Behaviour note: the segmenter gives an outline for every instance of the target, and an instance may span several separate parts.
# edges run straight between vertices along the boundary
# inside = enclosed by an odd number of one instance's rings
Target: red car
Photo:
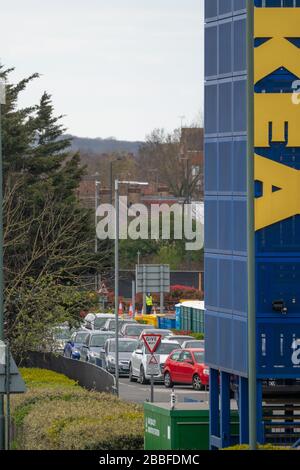
[[[192,385],[195,390],[201,390],[206,389],[209,384],[209,368],[204,363],[204,349],[180,349],[172,352],[167,359],[164,366],[164,381],[165,387],[170,388],[175,384],[187,384]]]

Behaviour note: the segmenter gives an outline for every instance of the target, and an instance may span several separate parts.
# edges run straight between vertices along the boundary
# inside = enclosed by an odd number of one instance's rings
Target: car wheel
[[[146,379],[144,370],[143,366],[141,366],[140,371],[139,382],[144,385],[145,384],[147,383],[147,379]]]
[[[164,384],[166,388],[172,388],[173,386],[173,382],[171,378],[171,376],[169,372],[166,372],[164,375]]]
[[[133,375],[132,366],[130,363],[129,374],[129,380],[130,382],[134,382],[135,380],[134,376]]]
[[[195,374],[197,375],[194,375],[192,383],[193,387],[193,389],[198,391],[202,390],[203,386],[201,382],[201,380],[199,376],[199,375]]]

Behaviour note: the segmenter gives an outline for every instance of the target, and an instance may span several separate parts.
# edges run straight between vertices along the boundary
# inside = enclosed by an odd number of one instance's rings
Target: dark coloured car
[[[80,351],[83,344],[86,340],[89,334],[89,332],[79,330],[81,331],[74,332],[71,337],[69,341],[65,344],[63,356],[73,359],[80,359]]]
[[[103,353],[105,344],[108,339],[115,337],[115,332],[109,331],[94,331],[89,333],[86,339],[81,348],[81,360],[97,365],[101,367],[103,366],[101,357],[101,353]]]

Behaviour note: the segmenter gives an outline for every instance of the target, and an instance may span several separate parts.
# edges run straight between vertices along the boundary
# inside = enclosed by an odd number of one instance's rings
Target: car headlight
[[[208,376],[209,374],[209,369],[204,369],[203,372],[203,374]]]

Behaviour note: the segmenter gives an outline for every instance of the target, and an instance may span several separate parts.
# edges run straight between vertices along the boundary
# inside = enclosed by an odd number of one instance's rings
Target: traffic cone
[[[144,307],[142,307],[141,314],[141,316],[144,315]]]
[[[133,315],[133,308],[132,303],[130,303],[129,312],[128,312],[130,317],[134,316]]]
[[[121,301],[119,304],[118,314],[120,315],[123,315],[123,306]]]
[[[134,316],[136,317],[139,316],[138,310],[136,307],[135,312]]]
[[[157,313],[155,305],[153,308],[153,315],[156,316],[157,316]]]

